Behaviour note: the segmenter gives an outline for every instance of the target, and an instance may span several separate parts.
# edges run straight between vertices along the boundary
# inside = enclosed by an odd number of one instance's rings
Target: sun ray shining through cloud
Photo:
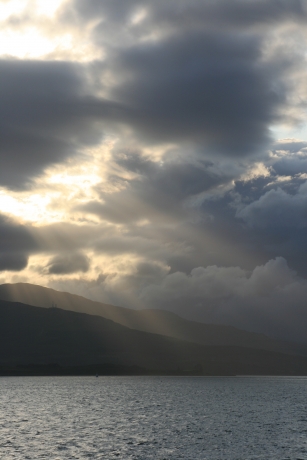
[[[0,281],[6,282],[22,281],[67,290],[99,300],[133,308],[164,308],[190,318],[236,324],[242,316],[242,304],[246,304],[245,327],[261,326],[261,314],[278,318],[278,303],[283,292],[282,308],[288,313],[293,299],[302,306],[307,273],[306,258],[307,148],[306,35],[307,9],[304,1],[222,0],[203,2],[198,0],[164,1],[55,0],[0,1],[0,138]]]

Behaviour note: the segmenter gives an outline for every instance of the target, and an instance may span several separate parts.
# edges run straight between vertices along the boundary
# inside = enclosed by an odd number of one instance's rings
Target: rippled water
[[[245,460],[250,459],[307,459],[307,378],[268,378],[264,377],[238,378],[166,377],[13,377],[0,379],[0,458],[5,460],[16,459],[149,459],[209,459]]]

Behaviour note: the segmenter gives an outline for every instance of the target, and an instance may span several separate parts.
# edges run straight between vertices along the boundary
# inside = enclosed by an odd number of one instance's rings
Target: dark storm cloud
[[[107,16],[108,20],[118,21],[121,23],[127,16],[131,14],[131,10],[138,5],[147,4],[146,0],[143,2],[139,0],[126,0],[124,3],[120,0],[109,0],[105,1],[97,0],[73,0],[68,2],[61,11],[61,15],[65,17],[66,14],[73,12],[74,16],[78,15],[83,20],[90,20],[93,18],[104,18]],[[67,20],[71,22],[72,17],[68,15]]]
[[[10,188],[20,189],[31,185],[31,179],[42,173],[49,165],[62,162],[70,156],[79,154],[85,147],[97,144],[101,141],[104,131],[116,132],[125,137],[124,131],[119,131],[121,126],[129,126],[135,133],[137,143],[168,142],[197,144],[199,152],[212,155],[216,153],[233,156],[242,156],[258,152],[270,142],[269,126],[279,118],[278,111],[286,102],[287,86],[283,81],[284,65],[277,61],[265,63],[262,58],[263,33],[256,30],[211,27],[216,22],[236,19],[243,24],[253,16],[260,22],[264,17],[281,20],[294,15],[304,18],[301,2],[297,1],[287,3],[274,1],[269,7],[265,2],[184,2],[177,3],[153,2],[85,2],[80,1],[69,3],[75,14],[69,17],[91,18],[93,14],[103,22],[95,28],[94,36],[97,46],[103,46],[105,57],[103,62],[83,66],[59,61],[47,62],[0,60],[1,134],[0,156],[1,160],[0,184]],[[146,7],[149,11],[147,20],[156,31],[166,21],[172,24],[175,32],[163,34],[157,41],[143,41],[141,35],[132,40],[125,40],[123,34],[134,29],[131,19],[139,7]],[[198,28],[187,18],[187,28],[182,28],[180,20],[194,14],[198,18],[212,17],[202,28]],[[103,43],[109,19],[118,23],[118,27],[112,27],[113,32],[118,38],[118,42]],[[107,100],[97,96],[96,90],[102,90]],[[199,170],[195,169],[196,184]]]
[[[91,39],[104,58],[88,64],[78,65],[66,62],[0,61],[1,170],[0,185],[15,189],[33,186],[31,180],[41,174],[48,166],[79,154],[89,146],[99,145],[105,132],[117,139],[117,146],[104,157],[102,168],[106,181],[93,187],[92,197],[84,205],[84,196],[62,206],[78,224],[59,223],[43,226],[20,225],[3,217],[0,221],[0,270],[22,270],[31,255],[42,255],[50,260],[44,267],[31,266],[31,270],[66,287],[68,276],[77,272],[75,290],[89,292],[92,285],[99,290],[100,300],[126,306],[169,308],[190,318],[227,323],[264,332],[274,332],[286,337],[303,336],[306,331],[299,324],[307,317],[304,308],[307,291],[306,281],[295,273],[293,268],[306,275],[307,190],[303,173],[307,172],[306,143],[290,140],[271,147],[270,127],[286,117],[289,108],[295,112],[295,102],[300,96],[299,89],[293,98],[292,88],[301,84],[290,73],[301,64],[298,50],[281,35],[282,25],[288,23],[289,28],[306,20],[306,4],[298,0],[215,0],[144,0],[77,0],[66,2],[59,17],[73,34],[76,26],[80,35],[92,29]],[[267,176],[250,178],[253,174],[252,155],[259,153],[255,161],[264,161]],[[150,146],[164,143],[164,155],[150,157]],[[100,217],[102,222],[92,224],[82,214],[92,213]],[[97,281],[81,275],[89,271],[91,265],[97,274]],[[298,318],[290,317],[293,301]],[[286,323],[291,324],[291,331],[283,332]],[[86,253],[94,253],[91,263]]]
[[[64,254],[58,255],[51,259],[48,264],[48,273],[57,275],[68,274],[79,272],[87,272],[89,268],[90,264],[88,257],[81,253],[67,253],[66,255]]]
[[[102,127],[97,125],[96,120],[111,114],[114,106],[106,101],[96,99],[89,94],[90,90],[86,80],[85,70],[82,66],[61,62],[0,60],[0,96],[1,100],[0,113],[1,124],[0,129],[1,142],[0,151],[1,164],[0,177],[0,184],[8,187],[17,189],[27,186],[33,177],[39,174],[50,164],[60,162],[69,156],[77,153],[85,146],[96,144],[102,139]]]
[[[26,226],[17,223],[17,222],[2,214],[0,214],[0,249],[1,253],[15,251],[20,252],[33,250],[37,248],[37,244],[31,233]]]
[[[278,21],[288,21],[292,19],[303,20],[306,18],[306,9],[303,1],[299,0],[288,0],[290,1],[273,0],[269,1],[265,0],[256,0],[252,1],[240,0],[234,0],[230,2],[226,0],[211,0],[204,2],[201,0],[194,0],[187,2],[178,2],[174,0],[165,4],[164,18],[170,19],[175,17],[179,22],[189,25],[205,24],[217,26],[225,26],[246,27],[259,24],[268,24]],[[169,8],[169,15],[165,14]]]
[[[285,153],[282,157],[273,164],[273,169],[277,175],[284,176],[293,176],[304,173],[307,173],[307,142],[303,141],[288,140],[276,144],[273,152],[277,154],[280,150]]]
[[[77,234],[73,238],[66,235],[65,226],[50,226],[35,228],[28,224],[20,224],[12,219],[4,215],[0,215],[0,271],[19,271],[27,267],[29,256],[35,254],[57,250],[69,249],[68,240],[72,249],[77,248],[79,243]]]
[[[23,269],[27,266],[29,253],[36,250],[37,245],[31,233],[26,227],[15,222],[4,215],[0,215],[0,271],[10,270],[11,271],[18,271]]]
[[[262,52],[267,30],[225,27],[226,23],[248,25],[252,22],[265,24],[276,21],[307,18],[301,2],[296,0],[288,2],[240,1],[229,2],[223,1],[208,2],[198,1],[141,2],[95,1],[86,2],[78,0],[69,4],[73,11],[79,13],[79,20],[97,19],[102,21],[94,29],[93,38],[105,51],[106,56],[102,67],[97,66],[96,73],[103,83],[106,69],[114,75],[115,85],[109,87],[109,98],[125,105],[127,112],[122,114],[121,121],[133,127],[143,141],[157,142],[170,141],[199,143],[211,152],[237,156],[251,154],[266,146],[270,139],[269,126],[279,118],[278,110],[286,101],[287,86],[283,80],[285,62],[276,54],[269,64],[264,62]],[[141,7],[147,11],[142,32],[142,22],[136,26],[131,21]],[[142,39],[151,33],[158,35],[155,40]],[[203,20],[202,27],[195,26],[195,20]],[[295,59],[292,55],[288,57],[288,65]]]
[[[18,271],[22,270],[27,267],[28,263],[28,254],[9,252],[11,253],[8,253],[0,254],[0,271]]]
[[[264,192],[260,198],[241,208],[236,214],[237,219],[243,221],[246,225],[246,233],[252,245],[261,246],[268,256],[275,257],[281,255],[286,258],[290,266],[296,269],[301,274],[305,276],[307,275],[306,263],[307,251],[306,229],[307,223],[306,217],[307,213],[307,194],[306,181],[302,185],[298,186],[296,191],[290,189],[291,194],[285,186],[283,190],[280,186]]]
[[[236,266],[251,270],[257,265],[265,264],[269,259],[281,256],[285,257],[290,267],[295,269],[303,276],[307,275],[306,265],[307,249],[306,231],[307,199],[307,192],[305,167],[306,155],[304,142],[285,141],[273,147],[274,157],[269,158],[267,176],[260,176],[249,179],[235,179],[234,184],[226,193],[210,196],[206,195],[199,209],[198,220],[193,225],[197,231],[193,234],[191,227],[190,232],[195,249],[195,254],[175,254],[169,258],[168,262],[171,267],[171,272],[181,271],[185,273],[190,273],[193,267],[214,264],[227,267]],[[203,240],[197,236],[203,233]]]
[[[307,173],[307,155],[305,156],[298,157],[292,158],[287,156],[287,157],[281,159],[277,162],[274,165],[274,170],[278,175],[283,176],[293,176],[298,174]]]
[[[28,180],[48,165],[61,160],[72,152],[72,145],[63,135],[64,125],[73,135],[72,114],[67,120],[67,109],[64,104],[80,91],[80,81],[71,67],[55,63],[48,63],[13,61],[5,61],[0,61],[1,81],[0,89],[1,95],[1,148],[0,152],[2,165],[0,176],[1,184],[15,188],[23,187]]]
[[[289,265],[305,276],[307,272],[306,268],[307,244],[306,233],[307,219],[307,186],[305,168],[306,161],[305,142],[284,142],[275,149],[275,153],[279,151],[288,151],[288,154],[281,153],[272,163],[270,169],[270,176],[236,182],[233,193],[228,196],[228,200],[223,200],[210,211],[217,215],[217,219],[228,208],[227,222],[233,222],[237,229],[237,235],[243,237],[247,241],[251,248],[261,248],[268,258],[282,256],[286,258]],[[231,209],[233,213],[229,213]]]
[[[65,6],[64,12],[72,11],[84,20],[98,19],[100,15],[103,22],[128,23],[132,16],[140,8],[146,8],[149,17],[145,22],[146,27],[161,23],[174,24],[178,26],[186,25],[194,28],[197,24],[217,26],[248,26],[260,23],[268,24],[275,21],[304,20],[306,16],[306,4],[301,0],[255,0],[234,0],[230,2],[226,0],[209,0],[205,2],[201,0],[191,0],[187,1],[175,0],[170,0],[166,2],[162,0],[127,0],[123,2],[119,0],[73,0]]]
[[[259,200],[252,202],[241,210],[237,212],[237,217],[242,218],[246,223],[252,227],[264,228],[273,227],[277,230],[286,227],[290,227],[294,229],[298,229],[307,226],[307,188],[305,183],[295,195],[291,195],[279,188],[264,193]]]
[[[157,142],[166,141],[187,141],[203,144],[214,152],[238,156],[253,153],[269,141],[268,125],[277,117],[276,111],[280,104],[284,102],[285,95],[281,84],[279,90],[275,80],[275,90],[272,84],[272,70],[260,62],[260,42],[257,38],[233,33],[226,34],[209,31],[176,36],[158,43],[137,45],[123,51],[116,57],[114,66],[117,72],[127,77],[125,81],[113,89],[112,96],[131,108],[131,122],[138,130],[141,136]]]
[[[80,153],[84,147],[100,143],[104,130],[117,130],[123,125],[132,127],[140,142],[167,142],[199,144],[199,151],[236,156],[248,155],[264,148],[270,140],[269,126],[279,118],[278,111],[287,100],[287,85],[283,82],[284,66],[278,60],[265,63],[261,56],[265,33],[261,29],[219,28],[219,21],[246,24],[254,17],[256,22],[281,21],[294,17],[304,19],[305,11],[300,1],[273,1],[223,2],[156,2],[80,1],[70,2],[62,11],[62,17],[73,22],[77,16],[81,22],[95,17],[99,23],[92,35],[98,46],[102,45],[105,53],[104,61],[82,66],[66,62],[0,60],[0,75],[1,161],[0,184],[15,189],[30,186],[32,178],[42,173],[47,166],[64,161],[68,157]],[[133,38],[125,41],[124,35],[142,27],[131,22],[140,7],[148,10],[145,29],[156,31],[165,26],[169,33],[164,33],[155,41],[144,41],[141,30]],[[109,23],[118,41],[104,42]],[[197,28],[192,17],[203,18],[203,27]],[[107,99],[101,99],[95,92],[101,89]],[[182,20],[186,20],[186,27],[182,27]],[[288,56],[289,65],[294,58]]]
[[[89,261],[87,257],[78,251],[83,248],[89,246],[87,243],[91,236],[95,240],[95,230],[90,226],[85,226],[81,227],[73,225],[57,224],[35,227],[29,224],[20,224],[4,215],[0,215],[0,271],[8,270],[13,271],[19,271],[23,269],[27,266],[29,256],[33,255],[60,252],[66,255],[56,256],[49,262],[49,273],[71,273],[77,271],[87,271],[89,267]],[[96,230],[96,238],[104,236],[103,227]]]

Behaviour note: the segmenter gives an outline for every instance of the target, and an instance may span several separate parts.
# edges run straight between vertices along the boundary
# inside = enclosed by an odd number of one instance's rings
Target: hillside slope
[[[295,345],[274,340],[264,335],[241,330],[234,327],[200,323],[187,320],[173,313],[157,309],[147,310],[136,310],[95,302],[80,296],[47,288],[41,286],[24,283],[0,284],[0,299],[15,302],[19,302],[38,307],[49,308],[55,304],[60,308],[66,310],[100,316],[132,329],[159,334],[208,346],[238,346],[290,353],[303,353],[303,349]]]
[[[99,364],[107,364],[127,366],[138,366],[146,370],[159,370],[172,372],[177,369],[185,371],[196,369],[198,374],[211,375],[258,374],[307,375],[307,358],[287,355],[275,352],[238,347],[208,347],[154,334],[133,330],[100,317],[56,309],[45,309],[12,302],[0,301],[0,368],[15,365],[58,364],[62,366],[83,366]]]

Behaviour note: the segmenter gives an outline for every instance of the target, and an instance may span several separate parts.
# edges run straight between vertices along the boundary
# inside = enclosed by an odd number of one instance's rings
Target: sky
[[[167,309],[193,320],[227,324],[284,338],[303,340],[306,335],[307,313],[307,96],[307,1],[302,0],[54,0],[0,0],[0,279],[0,283],[28,282],[78,294],[99,301],[131,308],[158,308]]]

